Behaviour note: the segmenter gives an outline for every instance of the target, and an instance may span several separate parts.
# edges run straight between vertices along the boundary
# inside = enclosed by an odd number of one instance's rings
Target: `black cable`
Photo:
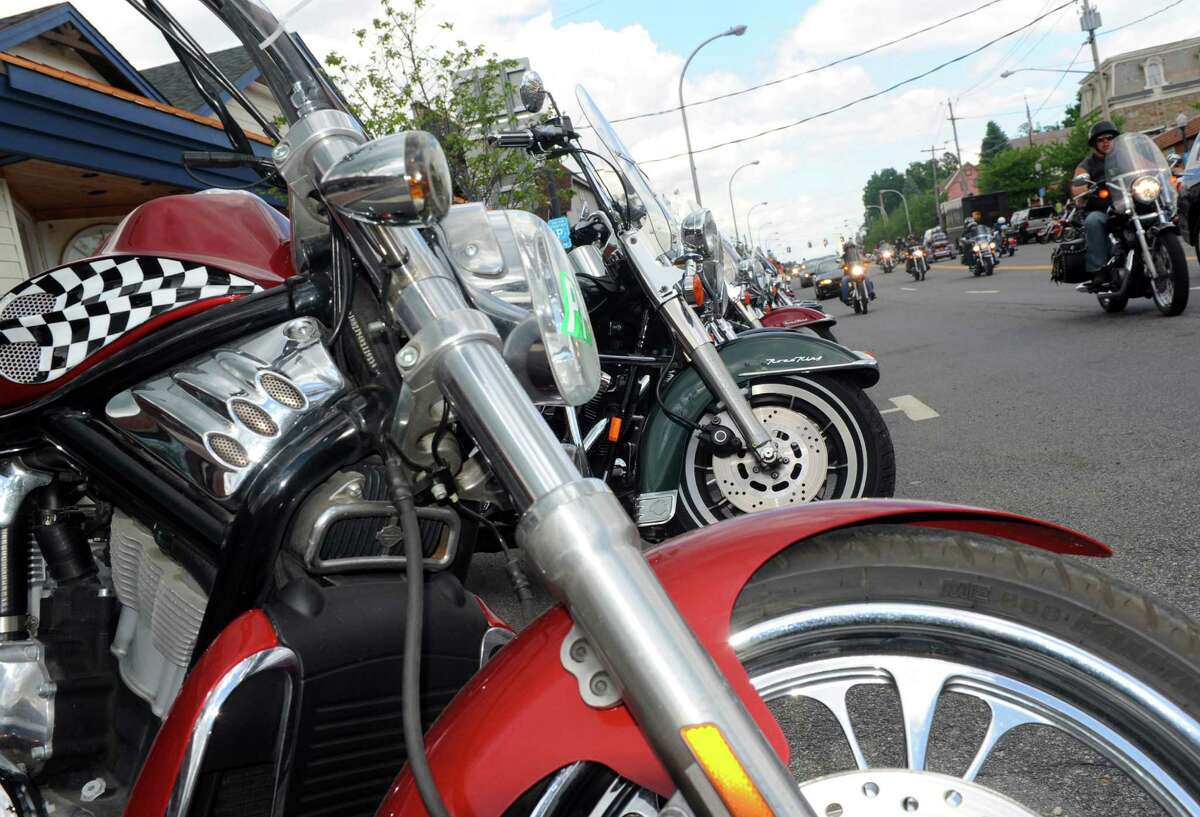
[[[356,276],[354,275],[352,255],[346,245],[344,236],[338,231],[332,237],[331,280],[334,287],[335,324],[329,339],[330,346],[334,343],[343,329],[352,306],[355,290]]]
[[[722,100],[819,72],[846,62],[851,61],[915,37],[976,13],[996,4],[1003,0],[990,0],[979,6],[893,40],[882,43],[867,49],[800,72],[735,91],[689,103],[685,106],[693,108],[708,103]],[[680,106],[611,120],[613,124],[679,112]]]
[[[662,370],[656,382],[655,389],[655,398],[660,409],[671,420],[692,430],[703,433],[704,429],[698,424],[672,412],[666,406],[662,398],[661,387],[667,373],[673,367],[678,351],[678,343],[673,343],[671,358],[667,367]]]
[[[524,571],[520,558],[509,545],[502,533],[492,520],[459,502],[454,504],[457,510],[490,530],[500,546],[505,556],[505,568],[520,604],[522,615],[526,624],[532,621],[536,613],[533,606],[532,586]]]
[[[402,672],[402,720],[405,746],[410,769],[424,807],[431,817],[451,817],[438,789],[430,768],[424,742],[421,710],[420,668],[424,605],[424,566],[419,525],[411,484],[400,461],[390,456],[385,459],[392,495],[392,500],[400,519],[404,538],[407,573],[407,600]]]
[[[597,152],[578,146],[574,146],[569,149],[570,154],[578,153],[596,157],[609,166],[621,184],[625,201],[625,211],[622,215],[622,221],[628,224],[632,222],[632,212],[630,200],[630,190],[624,176],[614,163],[608,158]],[[615,201],[614,197],[597,172],[596,177],[604,188],[604,192],[610,201]],[[573,156],[578,163],[580,160]],[[599,195],[600,191],[594,191]]]
[[[747,136],[691,151],[694,155],[745,142],[805,124],[848,109],[864,102],[872,100],[931,75],[949,66],[965,60],[979,53],[989,47],[1032,26],[1041,20],[1072,4],[1076,0],[1068,0],[1023,25],[989,41],[970,51],[953,58],[923,72],[895,83],[881,90],[818,113]],[[689,155],[685,152],[640,162],[641,165],[670,160]]]
[[[1175,1],[1151,13],[1116,27],[1098,32],[1097,36],[1105,36],[1149,19],[1170,9],[1181,4],[1184,0],[1175,0]]]

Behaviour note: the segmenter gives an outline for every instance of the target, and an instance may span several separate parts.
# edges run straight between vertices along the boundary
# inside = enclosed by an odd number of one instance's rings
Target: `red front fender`
[[[451,813],[459,817],[495,817],[543,777],[575,761],[593,761],[663,795],[675,789],[625,708],[591,709],[579,697],[577,683],[560,665],[559,650],[572,622],[561,606],[542,616],[487,665],[455,699],[427,734],[432,771]],[[674,539],[650,552],[647,558],[670,596],[779,751],[786,758],[787,748],[779,728],[755,692],[729,644],[729,626],[737,596],[755,571],[773,556],[797,541],[840,528],[869,523],[906,524],[966,531],[997,536],[1066,555],[1111,556],[1109,548],[1067,528],[1008,513],[931,503],[891,500],[820,502],[806,507],[742,517]],[[378,810],[380,816],[414,817],[426,814],[408,771],[401,775]]]
[[[808,307],[794,306],[786,306],[777,308],[765,313],[761,321],[764,327],[781,328],[798,328],[806,326],[831,325],[836,324],[836,320],[820,310]]]

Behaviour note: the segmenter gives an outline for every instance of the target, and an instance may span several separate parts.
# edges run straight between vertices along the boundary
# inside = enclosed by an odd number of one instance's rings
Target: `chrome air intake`
[[[325,403],[345,388],[345,381],[322,342],[321,324],[309,317],[290,321],[189,361],[175,371],[115,395],[106,406],[106,415],[113,425],[177,471],[195,481],[216,498],[232,497],[260,464],[266,460],[305,413]]]

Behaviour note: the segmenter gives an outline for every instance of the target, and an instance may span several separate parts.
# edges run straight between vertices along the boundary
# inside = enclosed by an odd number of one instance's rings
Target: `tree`
[[[1066,128],[1073,128],[1080,119],[1082,102],[1081,99],[1081,92],[1077,92],[1075,103],[1066,107],[1064,111],[1064,117],[1059,127]]]
[[[868,218],[869,224],[864,240],[864,246],[873,247],[882,241],[894,241],[897,237],[907,235],[909,231],[903,207],[897,206],[886,219]],[[934,207],[932,192],[924,192],[908,198],[913,233],[920,237],[925,230],[937,224]]]
[[[511,126],[508,99],[512,91],[506,70],[516,65],[513,60],[501,60],[482,45],[472,46],[460,39],[445,49],[430,47],[418,26],[430,0],[398,0],[408,5],[400,9],[396,0],[380,0],[380,15],[372,20],[371,27],[355,30],[355,61],[333,51],[324,59],[329,73],[369,130],[377,135],[409,130],[427,130],[437,137],[445,151],[453,179],[454,193],[464,199],[523,209],[538,209],[544,201],[545,165],[519,150],[493,148],[486,143],[486,134]],[[453,25],[443,22],[436,27],[450,34]]]
[[[997,155],[1008,148],[1008,137],[996,122],[988,120],[985,133],[981,144],[980,155],[981,166],[986,164]]]
[[[938,160],[938,174],[939,182],[943,183],[958,170],[959,166],[957,155],[951,152],[945,152],[942,157]]]
[[[880,202],[880,192],[884,189],[905,191],[905,177],[894,168],[888,167],[873,173],[864,187],[862,200],[864,205],[873,205],[878,206]],[[892,201],[885,199],[885,208],[899,203],[894,201],[895,196],[888,196]]]
[[[1010,195],[1010,202],[1020,201],[1036,195],[1043,182],[1042,173],[1037,170],[1037,166],[1043,157],[1043,148],[1039,146],[1027,146],[1003,151],[981,166],[979,180],[981,191],[985,193],[1007,191]],[[1044,162],[1041,171],[1046,171]]]

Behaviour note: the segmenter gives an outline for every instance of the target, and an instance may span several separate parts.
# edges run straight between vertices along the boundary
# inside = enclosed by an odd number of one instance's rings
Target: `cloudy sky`
[[[998,76],[1005,68],[1090,68],[1091,58],[1079,28],[1077,3],[1053,12],[1065,0],[829,0],[716,2],[712,0],[509,0],[500,4],[468,0],[431,0],[420,20],[431,42],[451,36],[486,45],[502,57],[528,57],[564,109],[575,113],[574,87],[583,83],[610,120],[677,106],[679,73],[690,51],[703,40],[738,23],[749,26],[745,36],[720,38],[703,49],[688,69],[685,92],[703,202],[732,233],[727,181],[736,167],[756,159],[761,163],[738,175],[733,200],[743,231],[747,208],[766,200],[754,213],[753,230],[781,252],[789,245],[796,255],[862,221],[861,188],[873,170],[923,159],[930,145],[954,149],[946,101],[960,117],[959,140],[964,161],[976,158],[987,119],[994,118],[1012,137],[1024,119],[1026,98],[1038,125],[1054,123],[1074,97],[1080,76],[1053,72],[1024,72],[1005,80]],[[1187,0],[1099,0],[1105,31],[1099,41],[1101,58],[1155,43],[1200,35]],[[678,112],[617,125],[618,130],[659,190],[682,205],[693,198],[686,158],[672,158],[686,149]],[[265,0],[279,15],[304,5],[289,21],[319,55],[334,48],[353,58],[350,31],[369,23],[379,0]],[[172,59],[157,34],[120,0],[74,0],[76,7],[140,69]],[[1043,20],[959,62],[873,99],[807,123],[727,147],[703,149],[793,123],[885,89],[971,51],[1049,12]],[[204,45],[213,50],[235,44],[197,0],[165,0]],[[906,35],[965,12],[968,16],[873,54],[720,101],[696,105],[698,101],[793,75]],[[5,14],[46,4],[46,0],[2,0]],[[1167,6],[1167,11],[1133,25],[1123,26]],[[439,31],[437,23],[453,22],[453,36]]]

